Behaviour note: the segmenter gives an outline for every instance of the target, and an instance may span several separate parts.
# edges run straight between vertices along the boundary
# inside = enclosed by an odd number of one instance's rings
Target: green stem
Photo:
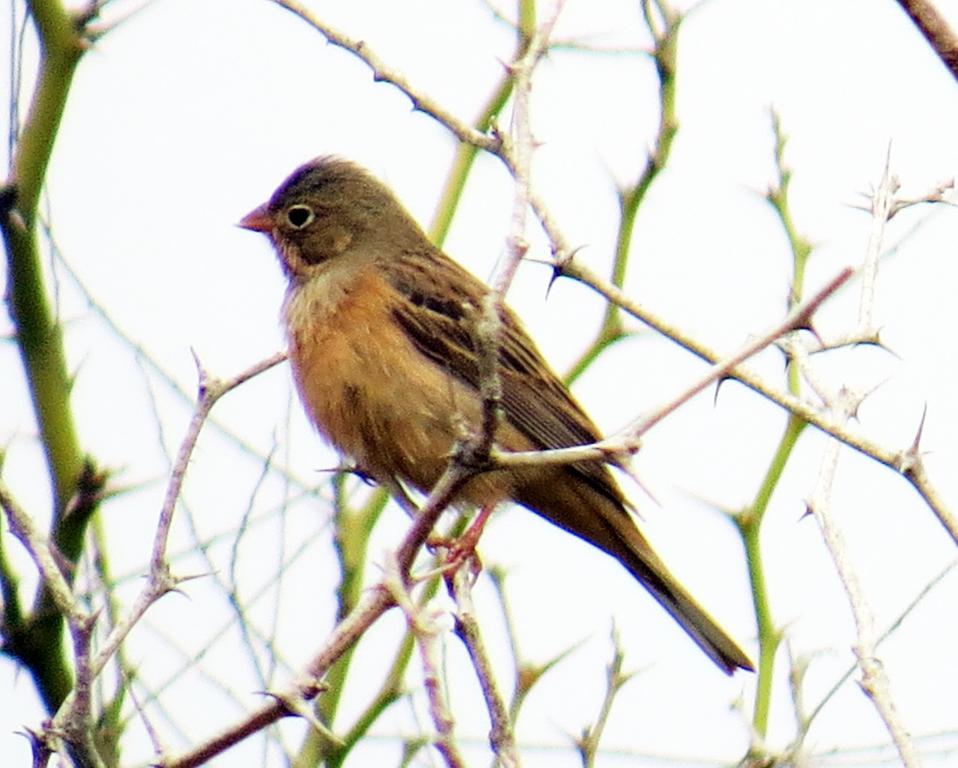
[[[340,570],[340,583],[337,592],[337,623],[347,616],[358,603],[361,596],[369,538],[389,498],[387,491],[380,487],[359,510],[351,508],[346,497],[347,475],[340,473],[333,479],[337,511],[334,523],[335,538],[334,543]],[[346,683],[355,646],[346,651],[330,669],[323,681],[327,688],[317,700],[316,715],[321,722],[332,728]],[[326,762],[329,757],[338,753],[342,748],[315,729],[310,729],[291,765],[295,768],[307,768]]]
[[[773,620],[761,548],[761,526],[771,498],[795,446],[807,422],[791,414],[786,427],[754,500],[748,510],[739,515],[736,521],[744,543],[759,638],[759,664],[753,718],[755,732],[764,737],[767,733],[770,708],[775,656],[782,636]]]
[[[455,213],[463,193],[468,175],[479,152],[479,148],[472,144],[461,142],[446,178],[441,197],[429,229],[430,238],[435,245],[441,248],[448,234]],[[512,93],[514,83],[511,73],[506,72],[481,110],[474,123],[477,130],[488,131],[508,101]],[[514,58],[518,59],[522,56],[534,31],[535,25],[535,13],[533,0],[521,0],[518,10],[520,21]]]
[[[45,288],[36,226],[39,197],[74,73],[84,47],[71,19],[57,3],[34,2],[31,8],[41,43],[41,61],[37,87],[14,156],[12,179],[16,196],[13,211],[1,222],[8,260],[8,302],[46,453],[56,507],[61,514],[74,493],[83,462],[69,406],[70,379],[68,375],[60,325],[50,307]],[[76,545],[66,556],[79,554],[77,542],[57,542]]]
[[[430,238],[435,245],[441,248],[446,238],[465,187],[466,180],[479,151],[476,146],[461,141],[445,181],[439,203],[429,229]],[[484,131],[488,130],[507,102],[512,91],[513,85],[512,77],[507,74],[502,79],[474,122],[477,128]]]
[[[81,23],[58,2],[35,0],[27,4],[38,36],[40,48],[39,73],[31,104],[17,143],[7,190],[12,205],[0,215],[0,226],[6,250],[8,275],[7,302],[45,453],[53,498],[52,534],[61,555],[75,563],[81,552],[86,521],[96,503],[84,503],[78,515],[69,509],[85,476],[95,477],[80,451],[69,400],[71,381],[68,373],[60,323],[50,306],[43,275],[37,229],[37,211],[44,180],[76,68],[85,49]],[[53,714],[72,687],[72,672],[62,649],[63,622],[45,590],[41,589],[31,618],[18,626],[8,628],[6,651],[21,661],[29,670],[49,712]]]
[[[652,54],[659,82],[660,120],[654,147],[640,176],[633,186],[620,192],[620,218],[616,241],[615,257],[611,272],[611,282],[618,287],[622,287],[626,275],[637,214],[647,193],[661,171],[666,167],[678,128],[678,122],[675,108],[677,43],[682,17],[669,13],[663,13],[664,29],[657,33],[647,15],[647,19],[655,40],[655,47]],[[599,329],[593,341],[573,364],[566,376],[566,383],[571,384],[583,373],[606,348],[629,335],[623,328],[620,307],[609,301]]]
[[[753,603],[759,637],[759,667],[753,718],[753,726],[756,734],[763,739],[767,734],[770,710],[775,658],[782,636],[773,619],[765,574],[761,544],[761,527],[772,496],[790,457],[807,422],[791,413],[781,438],[752,504],[736,518],[736,522],[744,545],[753,597]],[[767,198],[776,214],[789,242],[792,259],[793,274],[788,302],[790,308],[800,302],[804,288],[805,270],[812,246],[796,231],[789,209],[788,192],[791,174],[784,162],[785,137],[777,117],[773,115],[773,129],[776,141],[775,156],[778,178],[776,187],[769,191]],[[797,397],[800,393],[800,378],[797,366],[789,364],[787,372],[787,385],[790,392]]]

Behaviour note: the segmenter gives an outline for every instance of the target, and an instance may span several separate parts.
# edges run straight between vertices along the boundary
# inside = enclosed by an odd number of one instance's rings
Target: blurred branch
[[[622,672],[625,656],[617,631],[613,625],[611,636],[613,651],[613,655],[606,671],[606,683],[605,694],[598,714],[594,723],[584,729],[576,744],[579,753],[583,768],[593,768],[596,764],[601,738],[609,718],[615,698],[623,686],[633,677],[634,673],[626,674]]]
[[[75,16],[56,0],[34,0],[26,4],[41,48],[38,72],[31,103],[20,131],[11,125],[11,135],[17,136],[0,209],[0,228],[6,249],[7,288],[5,297],[41,437],[52,492],[51,545],[71,564],[78,562],[87,521],[99,502],[99,488],[85,495],[83,477],[106,481],[80,449],[69,401],[71,380],[67,367],[60,323],[50,305],[43,273],[37,227],[38,204],[74,74],[85,49],[84,25],[88,18]],[[63,617],[58,615],[56,599],[47,589],[52,582],[43,579],[31,614],[23,616],[20,626],[3,628],[9,640],[5,649],[29,671],[49,713],[55,712],[73,686],[73,674],[63,648]],[[67,583],[74,577],[70,568],[64,573]]]
[[[336,592],[337,604],[336,620],[340,621],[348,615],[360,601],[368,551],[369,538],[389,498],[385,488],[379,488],[359,507],[354,509],[349,502],[346,491],[346,473],[337,473],[333,480],[335,509],[333,530],[334,544],[340,576]],[[405,670],[409,654],[404,657],[400,653],[380,691],[359,719],[368,720],[360,733],[353,728],[351,734],[340,737],[340,743],[334,743],[313,728],[308,731],[299,750],[291,761],[292,768],[306,768],[321,763],[331,766],[340,765],[356,741],[380,713],[398,697],[400,681]],[[345,687],[355,646],[345,653],[331,668],[326,680],[327,688],[316,701],[315,713],[321,722],[333,727],[341,697]]]
[[[513,660],[514,686],[509,707],[509,719],[513,724],[517,721],[523,704],[536,683],[548,672],[581,646],[581,642],[565,649],[544,663],[535,664],[525,661],[518,647],[518,634],[513,614],[510,609],[505,588],[505,576],[501,570],[495,567],[487,570],[487,573],[492,580],[500,603]]]
[[[898,0],[899,4],[925,38],[934,52],[954,77],[958,80],[958,38],[930,0]]]
[[[73,642],[76,682],[69,696],[74,703],[70,718],[64,721],[59,728],[51,729],[46,733],[30,735],[31,742],[35,745],[42,743],[45,751],[56,751],[61,735],[66,742],[70,753],[85,766],[98,766],[99,762],[92,741],[90,686],[92,679],[89,662],[89,644],[96,615],[87,614],[73,595],[70,585],[62,572],[51,544],[34,524],[31,518],[15,501],[4,485],[0,482],[0,503],[12,532],[24,545],[41,575],[41,583],[45,593],[51,596],[58,610],[58,618],[67,620]],[[10,636],[8,642],[16,642],[16,637]]]
[[[34,524],[30,515],[17,504],[12,494],[4,484],[0,481],[0,505],[6,516],[11,531],[24,546],[39,571],[44,587],[50,593],[61,616],[79,622],[87,617],[74,597],[69,583],[62,573],[53,549],[44,535]]]
[[[898,629],[906,618],[921,604],[931,591],[937,587],[958,565],[958,560],[953,560],[931,579],[898,615],[894,620],[877,639],[875,646],[879,646]],[[824,708],[829,703],[857,669],[857,663],[849,666],[844,674],[840,677],[836,681],[821,698],[805,719],[804,731],[808,729]]]

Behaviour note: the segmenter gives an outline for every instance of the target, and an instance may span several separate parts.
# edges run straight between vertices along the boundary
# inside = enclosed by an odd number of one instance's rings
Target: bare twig
[[[528,173],[522,172],[523,154],[515,149],[513,143],[494,130],[489,133],[480,131],[451,113],[430,97],[412,85],[401,72],[388,66],[364,40],[355,39],[334,28],[295,0],[271,0],[277,5],[295,14],[326,38],[328,42],[352,53],[360,59],[372,70],[374,79],[392,84],[405,94],[412,102],[415,109],[431,116],[447,128],[459,139],[499,157],[513,176],[522,183],[528,182]],[[520,188],[517,198],[524,194],[526,200],[545,230],[553,246],[553,252],[561,261],[571,257],[575,250],[570,246],[543,202],[530,188],[523,194]],[[533,63],[547,50],[549,36],[563,4],[558,1],[555,13],[540,29],[529,44],[534,55],[528,60]],[[514,64],[517,82],[521,73],[523,56]],[[517,137],[515,144],[521,144],[524,140]],[[517,112],[522,113],[517,104]]]
[[[954,542],[958,545],[958,520],[925,472],[923,461],[909,449],[895,450],[886,448],[864,437],[816,405],[799,398],[768,383],[744,366],[737,365],[727,372],[727,376],[736,380],[843,443],[904,476],[922,497]],[[630,314],[697,356],[711,363],[717,363],[721,358],[718,352],[683,331],[648,308],[634,301],[621,290],[574,261],[569,261],[560,267],[563,274],[579,281],[620,306]]]
[[[527,253],[526,224],[531,192],[531,170],[534,145],[530,117],[530,102],[533,72],[542,55],[547,49],[551,32],[564,6],[562,1],[556,3],[553,13],[532,35],[519,58],[510,67],[513,82],[514,104],[512,116],[512,138],[503,135],[497,151],[512,173],[515,181],[511,226],[507,240],[507,255],[497,272],[491,291],[485,298],[482,309],[482,318],[478,327],[480,371],[480,392],[482,403],[482,422],[480,430],[487,440],[476,443],[477,460],[481,463],[486,461],[491,448],[499,415],[502,392],[498,369],[500,321],[503,301],[520,263]]]
[[[286,353],[276,353],[227,380],[211,379],[197,359],[197,364],[199,375],[199,396],[189,425],[180,446],[171,474],[155,535],[150,567],[151,574],[155,574],[165,569],[165,557],[168,535],[174,509],[181,492],[183,480],[200,432],[211,409],[222,396],[246,381],[282,362],[286,357]]]
[[[459,119],[430,97],[413,87],[399,71],[390,67],[362,40],[354,39],[334,28],[294,0],[272,0],[278,5],[295,14],[325,37],[328,42],[354,54],[370,67],[376,80],[393,84],[409,97],[415,109],[429,115],[447,127],[461,140],[494,153],[498,152],[499,142],[497,137],[477,130],[468,123]]]
[[[453,714],[444,689],[441,670],[442,664],[439,643],[440,630],[435,617],[427,609],[416,604],[407,589],[405,573],[401,573],[394,558],[389,558],[386,565],[383,584],[390,594],[394,602],[403,612],[420,653],[423,671],[423,680],[432,720],[436,730],[434,745],[449,768],[461,768],[465,763],[455,739]]]
[[[922,589],[898,615],[894,620],[877,639],[876,646],[880,646],[888,637],[900,627],[902,623],[949,574],[958,567],[958,560],[953,560],[925,585]],[[806,718],[806,723],[810,725],[855,672],[857,666],[853,664],[849,666],[843,675],[839,677],[824,695],[819,700]]]
[[[390,591],[381,583],[370,590],[364,600],[344,619],[337,625],[322,646],[293,682],[263,705],[239,721],[184,754],[161,761],[162,768],[189,768],[200,765],[278,720],[291,714],[286,702],[312,700],[320,690],[319,682],[328,670],[364,633],[380,616],[394,604]],[[414,559],[440,516],[461,489],[474,470],[466,469],[460,461],[454,460],[433,489],[414,520],[396,553],[395,559],[400,574],[408,574]]]
[[[832,440],[825,448],[818,484],[807,506],[815,517],[846,593],[855,623],[857,638],[854,649],[862,674],[861,687],[872,701],[892,739],[905,766],[914,768],[920,765],[918,754],[891,695],[889,681],[877,653],[877,642],[872,611],[848,554],[848,549],[830,502],[841,446],[839,442]],[[871,309],[878,258],[883,240],[885,224],[893,214],[894,198],[899,183],[891,174],[886,160],[883,177],[875,193],[872,209],[874,218],[863,267],[863,286],[859,310],[859,326],[866,329],[871,325]],[[863,396],[843,388],[834,396],[825,396],[825,403],[836,419],[847,423],[857,412]],[[806,358],[796,358],[805,376],[811,375]],[[920,431],[911,453],[918,455]]]
[[[810,299],[793,308],[786,318],[769,331],[745,345],[737,353],[717,363],[703,376],[676,396],[638,420],[618,434],[594,444],[563,449],[511,453],[495,452],[493,458],[497,466],[520,466],[532,464],[564,464],[600,460],[609,460],[637,452],[640,437],[674,410],[716,381],[735,373],[743,361],[767,347],[785,334],[808,325],[811,317],[824,300],[831,295],[853,275],[851,268],[846,268]]]
[[[91,690],[90,649],[89,644],[95,618],[81,608],[59,566],[48,539],[34,524],[30,516],[21,508],[5,485],[0,481],[0,503],[12,532],[26,548],[38,570],[45,588],[52,597],[59,614],[66,619],[74,645],[73,654],[75,670],[74,686],[67,700],[72,703],[69,717],[53,728],[46,727],[39,733],[31,733],[31,743],[43,746],[43,752],[60,750],[62,744],[61,735],[69,751],[85,765],[98,766],[97,754],[91,740],[91,715],[90,696]]]
[[[71,623],[78,623],[86,620],[86,613],[81,609],[59,567],[48,539],[36,526],[28,513],[20,507],[5,484],[0,481],[0,504],[7,518],[11,531],[21,542],[27,550],[52,596],[60,613]]]
[[[65,699],[52,721],[51,728],[66,733],[69,739],[88,739],[92,729],[84,726],[90,717],[89,695],[90,687],[131,630],[150,606],[159,598],[175,586],[176,581],[170,574],[165,562],[165,546],[173,513],[188,463],[204,420],[215,402],[224,394],[252,377],[280,362],[286,355],[276,354],[228,380],[209,382],[200,388],[200,397],[173,471],[165,502],[161,510],[154,543],[150,577],[128,613],[117,622],[95,655],[90,659],[89,637],[95,618],[66,605],[61,606],[57,595],[66,585],[54,563],[53,568],[63,585],[54,584],[53,593],[60,609],[66,615],[74,639],[77,680],[74,688]],[[207,378],[201,371],[201,382]],[[42,569],[45,579],[48,571]],[[36,537],[35,529],[30,536]],[[49,562],[42,567],[49,568]]]
[[[891,216],[896,194],[900,186],[898,179],[891,175],[889,166],[890,160],[890,146],[886,155],[883,179],[872,198],[872,226],[864,260],[861,267],[861,286],[857,335],[864,336],[877,335],[873,323],[874,295],[882,244],[884,240],[885,227]]]
[[[612,626],[611,637],[613,648],[612,658],[607,666],[605,692],[599,711],[594,722],[584,729],[576,743],[584,768],[591,768],[595,765],[601,739],[609,718],[615,698],[623,686],[632,678],[633,674],[627,674],[622,672],[625,656],[616,628]]]
[[[189,425],[180,446],[170,477],[155,533],[148,581],[138,596],[128,614],[118,621],[100,649],[92,665],[94,675],[98,674],[139,619],[156,600],[175,586],[176,580],[169,572],[166,562],[166,546],[174,510],[181,491],[184,477],[201,430],[210,411],[219,398],[246,381],[283,361],[286,353],[276,353],[227,380],[211,380],[200,366],[199,396]]]
[[[904,765],[913,768],[921,764],[918,755],[890,694],[889,682],[876,651],[877,642],[874,627],[874,618],[855,571],[848,558],[848,549],[840,529],[831,510],[829,502],[841,445],[836,441],[830,441],[823,457],[818,486],[808,506],[820,527],[825,541],[846,592],[856,625],[857,639],[854,649],[862,674],[861,687],[873,702],[895,744]],[[858,398],[851,398],[838,404],[839,412],[848,417],[858,406]]]
[[[472,577],[467,568],[459,567],[451,577],[451,587],[456,606],[455,619],[455,630],[468,652],[479,681],[490,717],[489,741],[500,768],[518,768],[520,760],[516,746],[511,716],[496,682],[491,663],[486,650],[472,597],[471,582]]]

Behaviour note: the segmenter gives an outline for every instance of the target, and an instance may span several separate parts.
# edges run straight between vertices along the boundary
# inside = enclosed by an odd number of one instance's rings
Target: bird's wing
[[[401,258],[383,265],[386,278],[402,299],[393,311],[396,321],[421,353],[450,374],[477,391],[480,383],[478,325],[482,311],[482,300],[488,289],[484,284],[436,249],[430,252],[405,252]],[[501,404],[505,419],[541,449],[557,449],[592,443],[601,439],[598,430],[546,362],[513,313],[506,307],[500,313],[499,371],[502,388]],[[623,499],[606,466],[598,461],[571,465],[568,470],[584,479],[604,495],[621,504]]]

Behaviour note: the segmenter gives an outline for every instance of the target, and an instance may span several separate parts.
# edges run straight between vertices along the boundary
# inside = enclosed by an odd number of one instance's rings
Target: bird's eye
[[[313,210],[309,207],[305,205],[293,205],[286,212],[287,219],[290,225],[297,229],[302,229],[313,221],[315,216]]]

